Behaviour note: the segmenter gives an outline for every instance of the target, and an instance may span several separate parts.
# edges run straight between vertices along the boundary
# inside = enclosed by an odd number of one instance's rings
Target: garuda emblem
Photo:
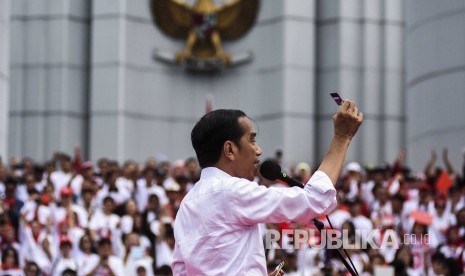
[[[251,59],[251,54],[249,53],[231,56],[223,51],[222,44],[222,40],[232,40],[237,39],[244,35],[251,27],[254,23],[256,18],[259,4],[259,0],[233,0],[221,5],[217,5],[210,0],[196,0],[193,7],[181,0],[151,0],[151,9],[156,25],[160,28],[162,32],[171,37],[181,39],[186,39],[185,49],[175,54],[159,50],[155,51],[155,57],[160,60],[167,62],[181,64],[189,69],[200,70],[213,70],[221,68],[227,65],[242,63]]]

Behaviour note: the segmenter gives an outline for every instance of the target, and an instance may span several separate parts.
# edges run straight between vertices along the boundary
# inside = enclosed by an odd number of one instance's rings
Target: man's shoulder
[[[245,188],[249,188],[258,187],[258,183],[250,181],[246,179],[237,177],[231,177],[226,178],[209,178],[203,179],[196,183],[196,184],[191,190],[188,194],[192,191],[196,191],[201,193],[222,192],[234,192]]]

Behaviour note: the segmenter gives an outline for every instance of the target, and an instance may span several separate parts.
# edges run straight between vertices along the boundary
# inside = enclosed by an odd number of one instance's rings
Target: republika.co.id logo
[[[336,249],[340,248],[347,249],[381,249],[390,248],[399,249],[401,245],[430,245],[429,235],[425,234],[420,236],[413,234],[406,234],[400,237],[394,229],[389,229],[382,231],[378,229],[371,230],[361,229],[356,229],[354,234],[348,230],[324,229],[320,231],[313,229],[303,230],[305,229],[285,229],[281,231],[273,229],[267,229],[265,236],[265,245],[266,249],[298,249],[304,244],[308,244],[311,248],[322,249],[326,248],[331,249]]]

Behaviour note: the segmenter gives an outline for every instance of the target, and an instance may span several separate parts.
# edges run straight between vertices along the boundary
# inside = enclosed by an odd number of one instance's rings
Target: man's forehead
[[[240,117],[239,120],[239,122],[246,134],[252,134],[250,133],[256,134],[256,131],[252,122],[248,117]]]

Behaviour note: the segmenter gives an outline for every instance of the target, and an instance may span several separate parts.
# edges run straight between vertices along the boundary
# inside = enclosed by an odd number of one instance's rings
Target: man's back
[[[185,197],[177,214],[175,227],[176,251],[175,261],[173,266],[174,270],[177,257],[181,255],[189,275],[216,275],[220,274],[231,275],[239,275],[246,271],[250,275],[266,275],[266,270],[263,243],[258,225],[243,225],[237,219],[237,214],[234,214],[233,189],[238,189],[242,185],[251,183],[246,180],[231,177],[225,173],[215,168],[208,168],[206,178],[204,173],[201,179]]]

